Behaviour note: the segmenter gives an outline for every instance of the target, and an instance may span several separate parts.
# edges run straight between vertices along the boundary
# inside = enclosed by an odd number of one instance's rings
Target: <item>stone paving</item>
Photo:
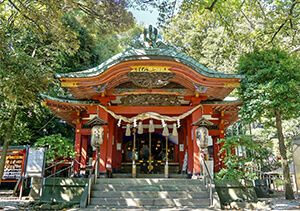
[[[243,208],[240,207],[239,210],[300,210],[300,195],[296,195],[296,199],[294,200],[288,200],[284,199],[284,194],[282,193],[276,193],[276,195],[271,198],[259,199],[261,200],[257,203],[252,204],[247,206]],[[33,201],[28,198],[29,197],[24,197],[20,201],[18,197],[0,197],[0,210],[5,210],[9,211],[16,210],[56,210],[54,209],[48,209],[52,206],[50,205],[39,205],[39,207],[32,207]],[[160,211],[175,210],[179,210],[175,208],[170,208],[168,209],[160,209]],[[71,210],[69,211],[82,210],[89,210],[87,209],[83,209],[73,208],[68,210]],[[211,208],[208,207],[207,209],[198,209],[200,211],[201,210],[220,210]],[[62,210],[60,209],[55,209],[58,210]],[[132,209],[127,209],[130,210],[134,210]],[[193,210],[197,210],[197,209],[193,209]]]

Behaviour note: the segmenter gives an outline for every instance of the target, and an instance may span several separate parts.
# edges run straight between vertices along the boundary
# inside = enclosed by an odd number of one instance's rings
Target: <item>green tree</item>
[[[37,142],[33,145],[36,147],[45,147],[47,148],[46,155],[46,162],[49,163],[54,161],[57,159],[66,159],[73,158],[75,154],[74,149],[74,147],[71,140],[62,136],[61,134],[53,134],[55,135],[46,136],[38,139]]]
[[[300,16],[298,15],[300,11],[300,6],[299,1],[294,0],[288,1],[260,1],[256,0],[252,1],[236,0],[207,0],[203,1],[191,0],[184,0],[178,13],[171,18],[169,23],[164,30],[165,38],[170,42],[181,48],[188,54],[196,58],[205,65],[209,67],[228,72],[233,72],[238,63],[238,58],[242,55],[257,49],[263,49],[275,46],[280,46],[289,52],[296,52],[300,50],[300,32]]]
[[[244,119],[249,121],[249,122],[257,120],[263,117],[268,119],[275,118],[275,126],[277,130],[277,135],[283,170],[285,189],[285,193],[286,199],[293,199],[294,197],[290,179],[286,145],[283,134],[282,124],[282,120],[286,119],[290,119],[299,115],[300,107],[300,72],[299,68],[300,62],[299,58],[295,55],[291,55],[282,50],[272,49],[271,50],[257,51],[245,55],[240,58],[239,65],[239,73],[245,76],[241,83],[240,94],[244,104],[241,110]]]
[[[38,111],[39,98],[37,97],[39,93],[47,91],[49,84],[52,80],[53,71],[62,68],[66,57],[70,57],[85,46],[80,38],[80,30],[74,30],[64,19],[69,15],[75,17],[79,24],[86,26],[89,34],[97,35],[101,34],[102,36],[126,30],[133,25],[133,18],[131,14],[126,11],[124,2],[112,1],[79,1],[75,0],[59,1],[23,1],[5,0],[0,2],[0,97],[1,101],[0,114],[1,119],[0,124],[0,137],[3,141],[3,148],[0,161],[0,178],[2,178],[6,156],[6,151],[18,129],[26,129],[22,135],[27,139],[33,138],[28,125],[24,117],[27,112]],[[90,56],[80,55],[82,59],[90,60]]]

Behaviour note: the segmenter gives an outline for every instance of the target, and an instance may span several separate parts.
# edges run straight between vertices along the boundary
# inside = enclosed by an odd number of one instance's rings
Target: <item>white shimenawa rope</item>
[[[96,105],[103,109],[111,115],[116,119],[121,120],[128,123],[133,123],[134,121],[141,120],[151,119],[162,120],[172,122],[177,121],[183,119],[191,114],[195,111],[200,108],[202,109],[202,105],[200,104],[190,110],[185,113],[178,116],[170,117],[171,116],[161,115],[159,113],[153,112],[148,112],[140,114],[139,114],[136,116],[129,118],[125,117],[121,115],[116,114],[112,111],[106,108],[105,106],[101,105]]]

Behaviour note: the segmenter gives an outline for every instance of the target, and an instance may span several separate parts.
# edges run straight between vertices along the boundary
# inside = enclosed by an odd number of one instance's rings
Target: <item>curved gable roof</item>
[[[133,48],[129,49],[112,57],[106,61],[99,65],[93,68],[82,71],[60,74],[55,75],[56,78],[81,78],[92,77],[97,76],[104,72],[111,67],[115,65],[126,61],[143,60],[153,59],[162,60],[173,60],[188,66],[200,74],[207,77],[212,78],[242,78],[242,75],[232,74],[227,74],[210,69],[201,64],[193,58],[179,51],[173,47],[164,45],[162,48],[157,47],[155,48],[137,48],[139,49]]]

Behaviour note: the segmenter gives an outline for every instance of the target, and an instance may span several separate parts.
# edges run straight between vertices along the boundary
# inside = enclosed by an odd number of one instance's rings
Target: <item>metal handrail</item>
[[[44,169],[47,170],[60,164],[65,162],[66,161],[62,160],[58,162],[57,162],[50,166]]]
[[[74,163],[81,164],[75,159],[73,159],[71,163],[72,163],[71,165],[58,171],[57,171],[54,173],[44,178],[49,178],[60,173],[70,169],[73,168],[74,164]],[[45,170],[49,169],[62,163],[64,163],[64,160],[58,162],[57,163],[52,165],[52,166],[45,168]]]
[[[208,177],[208,183],[207,185],[209,190],[209,194],[210,206],[213,206],[213,198],[212,187],[213,179],[209,171],[205,161],[206,160],[202,159],[201,160],[206,170]]]
[[[71,166],[70,166],[60,170],[44,178],[49,178],[57,174],[67,170],[71,168],[73,168],[73,162]]]

